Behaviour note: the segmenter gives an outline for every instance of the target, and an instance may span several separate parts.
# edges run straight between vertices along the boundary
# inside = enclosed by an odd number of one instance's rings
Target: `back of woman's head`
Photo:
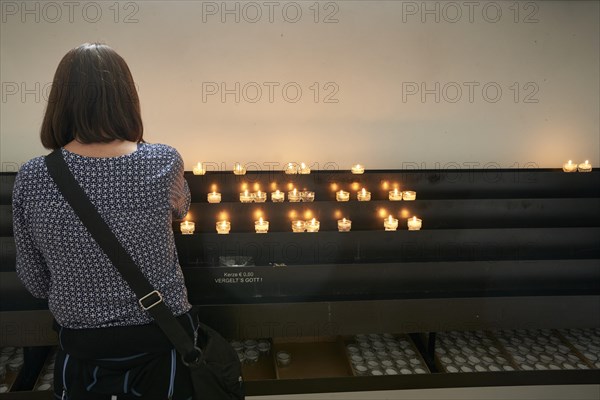
[[[96,43],[85,43],[69,51],[59,63],[53,81],[41,129],[41,140],[44,147],[54,149],[61,147],[74,139],[84,143],[107,142],[117,139],[142,142],[143,130],[139,100],[131,73],[124,59],[108,46]]]

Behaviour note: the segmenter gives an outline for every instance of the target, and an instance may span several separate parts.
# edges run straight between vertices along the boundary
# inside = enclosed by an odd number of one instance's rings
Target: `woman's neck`
[[[115,140],[105,143],[83,143],[73,140],[64,146],[65,149],[73,153],[88,157],[116,157],[128,154],[136,151],[137,147],[137,143],[136,142],[121,140]]]

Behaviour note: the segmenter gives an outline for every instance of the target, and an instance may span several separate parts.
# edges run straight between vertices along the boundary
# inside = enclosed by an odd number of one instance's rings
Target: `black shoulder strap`
[[[162,330],[182,356],[185,362],[191,362],[198,358],[200,350],[194,345],[193,341],[165,304],[160,293],[154,289],[103,219],[73,176],[66,163],[59,147],[44,158],[50,175],[58,187],[63,196],[73,209],[86,228],[128,284],[139,300],[140,306],[149,312]]]

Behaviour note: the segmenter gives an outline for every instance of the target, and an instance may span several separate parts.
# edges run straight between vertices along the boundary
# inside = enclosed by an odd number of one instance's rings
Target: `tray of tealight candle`
[[[438,370],[448,373],[495,372],[506,371],[513,371],[517,369],[511,357],[507,355],[501,345],[497,342],[484,331],[467,331],[463,332],[453,331],[447,332],[438,332],[436,337],[435,356],[435,360]]]
[[[405,335],[395,335],[388,333],[372,333],[370,334],[359,334],[344,338],[345,347],[346,353],[354,375],[359,376],[407,375],[418,374],[426,374],[430,372],[419,352],[409,336]]]
[[[573,370],[590,369],[590,365],[581,357],[577,354],[575,350],[564,342],[555,331],[548,329],[527,330],[523,329],[505,330],[493,331],[492,333],[502,345],[507,353],[511,356],[515,363],[518,370],[529,371],[558,370]]]

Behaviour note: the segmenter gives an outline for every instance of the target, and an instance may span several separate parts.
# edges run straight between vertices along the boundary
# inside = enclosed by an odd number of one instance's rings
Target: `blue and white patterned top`
[[[16,177],[13,193],[13,211],[17,274],[26,287],[35,297],[48,298],[50,311],[61,326],[75,329],[148,324],[153,318],[140,307],[135,295],[64,199],[48,173],[43,157],[37,157],[23,164]],[[167,145],[140,143],[136,151],[119,157],[100,158],[83,156],[61,149],[67,164],[78,182],[111,229],[153,286],[162,293],[165,302],[176,316],[185,313],[191,308],[176,250],[172,228],[172,218],[184,218],[190,203],[190,191],[183,175],[183,160],[175,149]]]

